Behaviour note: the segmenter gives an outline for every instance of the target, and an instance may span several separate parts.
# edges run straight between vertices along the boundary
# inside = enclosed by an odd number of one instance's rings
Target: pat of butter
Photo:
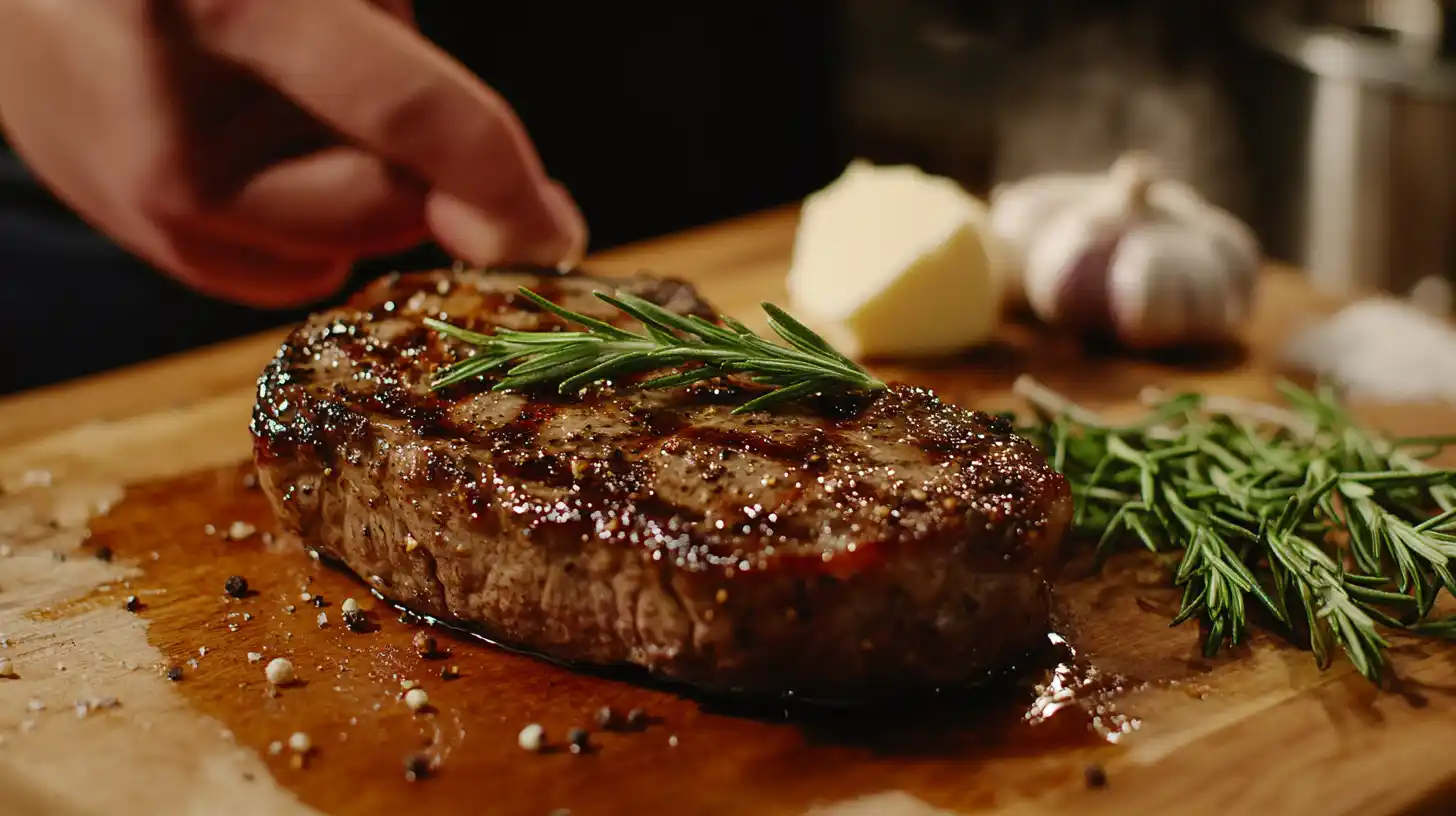
[[[856,159],[833,183],[807,197],[803,203],[787,285],[793,312],[848,356],[926,356],[950,353],[982,344],[993,334],[1001,313],[1001,283],[996,262],[999,252],[987,227],[987,206],[950,179],[927,174],[912,166],[878,166]]]

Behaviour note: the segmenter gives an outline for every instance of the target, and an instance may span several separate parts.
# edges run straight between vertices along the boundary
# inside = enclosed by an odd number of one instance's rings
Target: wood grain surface
[[[370,597],[358,580],[311,560],[277,537],[260,494],[247,486],[248,418],[257,374],[283,335],[280,331],[0,401],[0,649],[19,677],[0,680],[0,813],[548,813],[564,808],[573,813],[1448,813],[1456,807],[1456,650],[1428,643],[1396,642],[1397,686],[1378,692],[1343,662],[1319,672],[1309,655],[1266,636],[1216,660],[1199,657],[1197,629],[1166,626],[1177,600],[1154,565],[1129,555],[1095,576],[1075,559],[1057,583],[1061,626],[1079,657],[1028,664],[1020,678],[966,694],[876,710],[810,710],[699,699],[625,678],[579,672],[438,631],[439,652],[423,659],[411,643],[421,628]],[[957,359],[877,368],[878,373],[934,387],[950,400],[987,409],[1015,407],[1007,388],[1025,372],[1097,408],[1128,409],[1147,385],[1263,397],[1272,389],[1271,350],[1298,325],[1331,309],[1288,270],[1269,270],[1245,346],[1195,361],[1139,360],[1091,353],[1021,322],[1008,325],[994,345]],[[693,280],[718,307],[762,328],[757,301],[779,300],[796,214],[786,209],[602,255],[588,266],[605,272],[651,271]],[[1456,416],[1450,409],[1359,406],[1369,422],[1404,433],[1451,432]],[[648,712],[642,728],[597,730],[591,720],[601,706]],[[262,666],[278,655],[292,659],[301,682],[270,695]],[[537,756],[517,748],[515,735],[529,721],[544,724],[555,750]],[[339,605],[350,596],[368,609],[368,632],[344,628]],[[402,680],[422,684],[432,705],[416,714],[401,703]],[[579,755],[562,748],[568,728],[591,726],[593,749]],[[308,733],[314,748],[304,757],[269,748],[296,732]],[[431,768],[425,779],[407,781],[405,759],[418,754]],[[249,594],[232,599],[222,589],[231,574],[248,578]],[[240,541],[225,535],[232,522],[245,522]]]

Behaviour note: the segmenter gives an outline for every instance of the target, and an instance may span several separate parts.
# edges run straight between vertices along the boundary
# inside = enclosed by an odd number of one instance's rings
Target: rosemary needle
[[[762,304],[774,332],[789,345],[783,346],[765,340],[734,319],[720,316],[721,326],[697,316],[683,316],[629,293],[594,293],[598,298],[641,322],[646,332],[639,334],[561,307],[524,287],[519,292],[538,306],[585,330],[568,332],[525,332],[501,329],[488,336],[429,318],[424,321],[430,328],[475,347],[475,353],[435,374],[430,387],[438,389],[491,373],[504,373],[492,388],[502,390],[554,385],[561,394],[573,394],[592,384],[650,371],[680,369],[639,383],[644,389],[680,387],[734,373],[749,374],[753,382],[773,388],[735,408],[735,413],[766,409],[778,404],[821,393],[882,390],[887,386],[829,345],[820,336],[771,303]]]
[[[1247,636],[1249,606],[1260,606],[1286,635],[1307,640],[1321,667],[1330,664],[1332,646],[1339,646],[1362,674],[1378,683],[1386,666],[1386,629],[1456,639],[1456,618],[1431,619],[1438,592],[1456,593],[1451,563],[1456,556],[1456,471],[1435,469],[1423,461],[1456,439],[1385,440],[1357,426],[1328,389],[1306,391],[1286,382],[1279,385],[1287,408],[1189,393],[1156,398],[1143,420],[1114,426],[1025,377],[1015,389],[1033,405],[1038,421],[1023,432],[1046,450],[1054,466],[1068,478],[1076,501],[1075,528],[1098,538],[1098,560],[1123,541],[1137,541],[1153,552],[1182,555],[1172,579],[1185,593],[1173,626],[1197,617],[1206,628],[1205,653],[1212,656],[1226,643],[1238,643]]]

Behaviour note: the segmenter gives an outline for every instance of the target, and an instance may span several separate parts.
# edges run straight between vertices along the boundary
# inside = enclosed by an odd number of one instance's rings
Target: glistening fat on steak
[[[998,419],[943,403],[927,390],[897,385],[875,395],[781,406],[768,413],[731,414],[755,386],[715,384],[657,392],[600,386],[579,397],[493,392],[485,381],[430,392],[430,374],[468,351],[421,325],[428,315],[472,329],[552,330],[563,322],[515,294],[522,284],[572,310],[633,328],[631,319],[591,296],[593,291],[626,290],[676,311],[711,316],[711,311],[686,284],[653,278],[612,279],[535,272],[455,270],[384,277],[339,309],[316,314],[293,332],[261,377],[252,427],[261,482],[283,526],[324,555],[340,560],[383,594],[420,612],[472,624],[493,638],[568,661],[639,664],[657,675],[717,689],[849,697],[967,681],[1014,662],[1045,638],[1049,594],[1043,574],[1053,563],[1072,508],[1068,488],[1035,448]]]

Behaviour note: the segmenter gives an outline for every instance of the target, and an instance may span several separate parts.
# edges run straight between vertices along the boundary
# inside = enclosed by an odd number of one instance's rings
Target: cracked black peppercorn
[[[427,632],[421,631],[415,634],[412,640],[412,644],[419,657],[426,658],[430,657],[436,653],[437,643],[434,637]]]
[[[245,597],[248,591],[248,583],[246,579],[239,575],[232,575],[226,579],[224,587],[226,594],[234,598],[241,598]]]
[[[170,681],[177,682],[183,678],[183,669],[179,666],[173,666],[168,669],[166,676]]]
[[[1086,767],[1085,772],[1085,777],[1086,783],[1089,788],[1098,789],[1105,787],[1108,781],[1105,769],[1100,765],[1094,764]]]
[[[96,550],[95,555],[96,558],[104,562],[111,562],[114,554],[112,549],[109,546],[103,545]]]
[[[442,667],[440,674],[441,679],[446,681],[457,679],[460,675],[458,667],[452,665]]]
[[[314,607],[319,608],[327,606],[327,602],[322,595],[314,594],[310,600]]]
[[[567,737],[570,747],[571,754],[579,754],[587,752],[590,747],[590,735],[585,729],[579,728],[573,728],[568,733]]]
[[[368,628],[368,620],[365,614],[360,610],[355,609],[342,613],[342,617],[344,624],[349,631],[354,632],[365,632]]]
[[[421,754],[411,754],[405,758],[405,777],[407,781],[413,782],[424,778],[428,776],[430,771],[430,764],[428,758]]]
[[[142,606],[140,599],[134,595],[130,595],[125,599],[124,606],[125,610],[131,612],[137,612]]]
[[[629,728],[635,729],[639,729],[645,726],[647,721],[647,716],[645,711],[640,708],[634,708],[627,713],[626,724]]]

